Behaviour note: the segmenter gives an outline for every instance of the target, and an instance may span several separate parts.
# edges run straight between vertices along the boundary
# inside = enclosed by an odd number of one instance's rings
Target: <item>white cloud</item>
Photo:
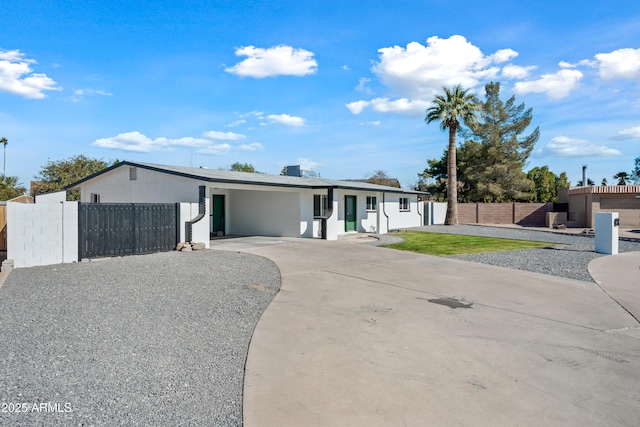
[[[286,125],[284,126],[297,127],[304,126],[305,121],[302,117],[291,116],[287,114],[283,114],[277,115],[271,114],[266,117],[271,120],[272,123],[276,123]]]
[[[502,49],[497,51],[493,54],[488,57],[492,62],[499,63],[506,62],[518,56],[520,54],[519,53],[511,49]]]
[[[367,122],[362,122],[359,124],[364,125],[379,126],[381,123],[381,121],[369,121]]]
[[[282,75],[286,75],[303,76],[317,72],[317,61],[313,58],[314,53],[304,49],[297,49],[290,46],[282,45],[277,46],[265,49],[252,46],[243,47],[236,50],[236,56],[245,56],[248,58],[231,67],[224,70],[235,75],[259,78]]]
[[[308,158],[298,158],[295,164],[310,168],[313,170],[322,165],[322,164],[312,160]]]
[[[370,101],[371,107],[376,111],[383,113],[391,112],[408,114],[423,115],[430,104],[428,101],[412,100],[402,98],[391,101],[387,98],[377,98]]]
[[[359,91],[371,94],[372,92],[370,88],[366,85],[372,80],[364,77],[359,79],[359,83],[358,84],[355,88],[356,91]]]
[[[78,89],[74,90],[71,99],[74,102],[78,102],[82,100],[87,96],[96,96],[94,95],[103,96],[111,96],[113,94],[101,89],[93,89],[87,88],[89,89]]]
[[[236,147],[237,151],[247,151],[251,152],[260,150],[264,150],[264,148],[261,143],[255,142],[253,143],[247,144],[243,144]]]
[[[640,49],[624,48],[626,49],[619,49],[609,53],[602,53],[595,55],[596,60],[599,61],[599,73],[601,78],[606,79],[612,79],[619,78],[629,80],[640,80]]]
[[[570,92],[576,88],[583,76],[581,71],[573,69],[563,69],[553,74],[544,74],[540,79],[516,83],[513,89],[516,94],[523,95],[530,93],[546,93],[549,98],[554,99],[559,99],[568,96]]]
[[[599,156],[614,156],[623,154],[620,151],[609,147],[593,144],[585,140],[563,136],[556,136],[546,146],[544,151],[548,151],[550,154],[562,157],[576,157]]]
[[[231,140],[231,141],[244,139],[247,137],[244,135],[232,132],[207,131],[203,135],[204,137],[209,139],[216,140]]]
[[[636,139],[640,139],[640,126],[624,129],[618,132],[612,139],[621,140]]]
[[[342,68],[343,70],[348,71],[351,69],[346,65],[343,65]]]
[[[210,155],[223,155],[227,154],[231,151],[232,147],[230,144],[225,143],[221,144],[211,145],[201,149],[197,150],[197,153],[201,154]]]
[[[396,46],[379,49],[379,61],[372,66],[372,71],[388,88],[392,98],[377,98],[369,101],[363,100],[350,103],[345,106],[354,114],[358,114],[369,107],[379,112],[390,112],[406,114],[423,114],[434,96],[441,92],[443,86],[451,86],[459,84],[466,88],[472,89],[487,80],[495,79],[500,75],[501,67],[497,66],[518,56],[518,52],[511,49],[501,49],[490,55],[486,55],[463,36],[453,35],[445,40],[435,36],[428,38],[425,45],[417,42],[411,42],[404,47]],[[507,65],[502,75],[517,78],[525,76],[534,67],[518,67],[514,65]]]
[[[359,100],[361,101],[356,101],[346,104],[346,107],[354,114],[360,114],[366,107],[370,105],[370,101]]]
[[[47,96],[42,92],[52,90],[62,90],[55,81],[44,74],[38,73],[34,73],[30,65],[36,63],[35,60],[26,58],[24,54],[18,50],[14,50],[8,51],[0,50],[0,91],[4,91],[22,96],[26,98],[37,99],[45,98]]]
[[[114,137],[98,139],[91,144],[98,147],[134,152],[147,153],[162,151],[170,151],[175,147],[185,147],[198,148],[197,153],[218,155],[225,154],[234,149],[240,151],[254,151],[262,148],[262,145],[258,143],[246,144],[235,147],[227,143],[219,144],[212,144],[212,140],[234,140],[243,139],[245,135],[234,134],[230,132],[226,133],[213,131],[205,133],[206,138],[183,137],[174,139],[163,137],[152,139],[137,131],[120,134]]]
[[[508,49],[500,50],[489,56],[484,55],[480,49],[467,41],[465,37],[458,35],[454,35],[445,40],[435,36],[428,38],[426,46],[414,41],[408,44],[405,48],[398,46],[379,49],[379,62],[373,66],[372,71],[396,94],[402,97],[413,98],[430,99],[444,87],[459,84],[467,88],[472,88],[478,85],[481,80],[495,78],[499,72],[499,68],[490,64],[503,62],[517,55],[515,51]]]
[[[228,124],[227,126],[230,127],[235,127],[240,125],[246,123],[246,120],[242,119],[238,119],[240,120],[237,120]]]
[[[527,77],[530,73],[530,72],[536,68],[536,66],[519,66],[510,64],[503,67],[502,72],[501,71],[502,76],[508,79],[522,79]]]

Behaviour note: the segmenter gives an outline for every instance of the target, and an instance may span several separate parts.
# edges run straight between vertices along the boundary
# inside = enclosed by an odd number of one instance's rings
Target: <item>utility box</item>
[[[611,255],[618,254],[619,222],[619,212],[600,212],[595,214],[595,252],[598,253]]]

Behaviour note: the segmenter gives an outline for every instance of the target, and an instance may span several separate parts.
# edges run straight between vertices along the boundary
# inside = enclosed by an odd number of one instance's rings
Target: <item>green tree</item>
[[[244,163],[236,162],[230,166],[229,170],[231,171],[248,172],[253,173],[257,173],[253,165],[248,163]]]
[[[469,124],[469,139],[465,143],[467,162],[465,173],[465,183],[469,190],[468,197],[476,201],[495,202],[531,200],[533,187],[523,170],[527,160],[539,138],[539,128],[537,127],[527,135],[523,135],[532,120],[532,108],[526,109],[524,103],[517,105],[513,96],[504,103],[500,98],[500,84],[491,82],[485,86],[486,95],[480,111],[480,119]]]
[[[371,174],[367,177],[366,182],[369,183],[386,186],[400,188],[401,186],[397,179],[389,177],[387,173],[383,170],[379,170]]]
[[[606,177],[602,179],[601,186],[606,186],[608,185],[608,181],[607,181]]]
[[[636,184],[640,184],[640,156],[636,157],[634,161],[635,165],[631,175],[631,179],[633,179],[635,185]]]
[[[19,178],[10,176],[0,175],[0,200],[4,201],[9,200],[27,193],[26,192],[26,188],[19,182]]]
[[[425,120],[427,124],[438,122],[442,131],[448,130],[447,186],[447,210],[445,220],[446,225],[458,225],[457,190],[456,134],[463,123],[468,126],[475,121],[479,106],[477,98],[459,85],[449,88],[443,87],[444,95],[438,95],[432,100],[433,105],[427,109]]]
[[[587,186],[595,186],[595,182],[590,178],[587,178]],[[580,180],[575,184],[578,186],[583,186],[583,182],[584,181]]]
[[[100,171],[112,165],[100,159],[96,159],[90,158],[84,155],[77,155],[66,159],[55,161],[49,161],[46,165],[41,168],[39,172],[34,178],[39,181],[32,188],[32,195],[43,194],[62,190],[75,182]],[[79,192],[75,191],[69,191],[67,198],[69,200],[79,200]]]
[[[614,175],[613,178],[618,180],[618,184],[616,185],[627,185],[627,184],[630,180],[630,174],[626,172],[622,171]]]
[[[547,165],[540,167],[535,167],[527,173],[527,178],[531,180],[534,184],[534,196],[531,201],[536,202],[557,202],[558,188],[568,188],[570,185],[565,171],[558,175],[549,170]]]

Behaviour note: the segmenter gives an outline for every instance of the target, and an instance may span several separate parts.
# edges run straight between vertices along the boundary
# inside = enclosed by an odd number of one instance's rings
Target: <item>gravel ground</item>
[[[242,395],[244,368],[250,337],[259,318],[280,288],[280,275],[277,266],[265,258],[236,252],[199,251],[190,253],[172,252],[142,256],[135,256],[84,263],[17,269],[12,272],[0,291],[0,425],[195,425],[236,426],[242,424]]]
[[[545,274],[584,281],[593,281],[588,271],[588,265],[590,261],[603,255],[594,252],[594,236],[568,235],[548,232],[509,228],[465,225],[451,226],[432,225],[432,226],[416,228],[420,230],[452,234],[458,234],[548,242],[552,244],[548,248],[485,253],[457,256],[453,258]],[[619,241],[619,252],[640,251],[640,241]]]

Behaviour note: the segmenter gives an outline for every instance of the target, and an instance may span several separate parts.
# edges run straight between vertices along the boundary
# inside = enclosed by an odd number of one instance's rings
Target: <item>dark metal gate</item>
[[[172,250],[177,246],[179,227],[179,209],[177,204],[79,203],[79,259],[145,254]]]

